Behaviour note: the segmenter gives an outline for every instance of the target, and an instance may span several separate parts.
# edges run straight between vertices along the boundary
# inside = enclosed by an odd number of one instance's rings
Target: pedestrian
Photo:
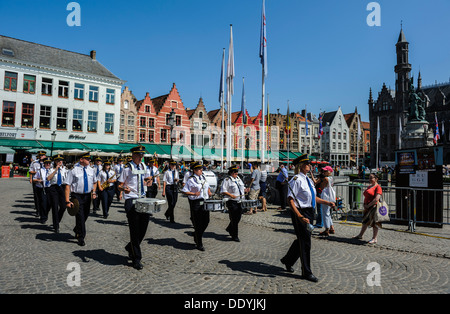
[[[364,198],[364,207],[362,225],[360,232],[357,236],[352,238],[355,239],[362,240],[364,234],[368,227],[373,227],[373,234],[372,239],[367,243],[372,244],[376,244],[377,242],[378,230],[382,227],[381,223],[377,223],[374,221],[375,213],[377,209],[377,205],[382,195],[382,189],[378,182],[379,178],[377,174],[371,173],[369,176],[369,185],[367,189],[363,192]]]
[[[204,200],[207,200],[212,194],[208,183],[203,173],[203,166],[198,162],[193,162],[190,167],[194,174],[190,176],[182,190],[183,193],[188,196],[190,206],[191,218],[194,228],[194,241],[198,250],[203,251],[205,250],[202,240],[203,234],[209,224],[210,218],[210,212],[204,209]]]
[[[50,207],[49,190],[51,186],[50,182],[48,178],[49,175],[52,171],[51,167],[52,161],[49,157],[43,160],[43,167],[38,170],[33,180],[36,184],[37,200],[39,204],[39,215],[41,223],[46,223]]]
[[[260,187],[259,183],[261,178],[261,173],[256,162],[255,161],[252,165],[252,169],[251,180],[249,184],[249,199],[252,200],[258,200],[260,191]],[[254,208],[250,208],[249,212],[245,214],[256,214],[257,212],[257,207],[252,207]]]
[[[311,246],[311,232],[313,228],[311,224],[314,218],[314,208],[316,202],[324,204],[329,206],[334,207],[335,203],[324,200],[316,196],[316,191],[312,180],[305,175],[311,170],[310,160],[307,154],[304,154],[294,160],[295,170],[296,175],[289,181],[289,187],[288,200],[291,210],[291,216],[295,232],[297,237],[289,249],[287,253],[281,260],[289,273],[294,271],[292,267],[300,257],[302,268],[302,278],[316,283],[318,280],[313,274],[311,268],[310,256]]]
[[[323,168],[321,168],[319,174],[317,178],[314,176],[312,172],[310,172],[312,181],[314,182],[315,190],[316,188],[317,195],[320,199],[323,189],[328,185],[323,172]],[[316,203],[316,222],[314,226],[314,228],[318,228],[319,229],[323,227],[322,206],[322,204]]]
[[[90,207],[91,201],[97,199],[97,184],[98,178],[93,168],[89,166],[90,164],[91,157],[90,153],[86,153],[79,156],[79,161],[68,173],[64,182],[65,186],[65,195],[67,207],[71,209],[74,205],[73,202],[76,198],[79,204],[79,209],[75,216],[76,224],[73,230],[75,233],[75,237],[79,246],[85,246],[86,228],[86,224],[90,211]]]
[[[96,157],[94,161],[94,165],[93,167],[95,175],[97,177],[97,181],[99,176],[99,175],[102,170],[103,166],[103,162],[101,157]],[[93,212],[95,213],[100,210],[100,201],[101,203],[100,196],[100,191],[97,189],[96,191],[97,195],[95,199],[93,199]]]
[[[117,180],[117,175],[111,168],[111,161],[106,161],[103,165],[103,167],[99,174],[98,179],[98,188],[102,207],[103,215],[103,219],[107,219],[109,215],[109,210],[111,206],[114,197],[115,191],[115,184]]]
[[[284,164],[280,164],[279,173],[276,180],[276,189],[278,190],[279,194],[280,202],[280,206],[277,210],[282,211],[286,210],[287,201],[288,189],[288,172]]]
[[[156,198],[156,197],[158,193],[158,189],[160,186],[160,180],[159,175],[160,173],[158,169],[155,165],[156,161],[155,159],[151,158],[148,162],[148,169],[150,173],[150,177],[151,177],[147,182],[147,188],[146,197],[149,198]]]
[[[36,189],[36,186],[37,182],[33,181],[34,177],[39,170],[39,169],[43,167],[43,161],[46,157],[46,152],[44,151],[39,151],[36,156],[36,158],[30,165],[29,169],[30,177],[30,181],[32,185],[33,194],[35,206],[36,213],[37,217],[41,211],[41,204],[38,200],[38,189]]]
[[[55,233],[59,233],[59,225],[66,209],[65,190],[64,182],[66,178],[68,170],[63,165],[64,160],[64,156],[57,154],[53,159],[54,167],[48,176],[48,180],[50,181],[49,197],[49,201],[52,212],[52,216],[53,226]]]
[[[319,197],[324,200],[331,202],[336,202],[336,195],[335,191],[333,187],[333,179],[332,175],[333,169],[329,166],[325,166],[327,167],[322,168],[323,177],[323,181],[325,185]],[[324,236],[328,236],[331,234],[335,234],[335,230],[333,224],[331,216],[331,210],[330,206],[322,204],[318,204],[321,208],[321,214],[323,225],[326,229],[318,235]]]
[[[142,146],[138,146],[131,149],[132,155],[132,160],[127,165],[118,180],[119,182],[119,190],[123,192],[125,203],[124,205],[129,227],[130,237],[130,242],[124,247],[132,261],[132,267],[138,270],[144,269],[141,262],[142,256],[140,245],[146,234],[149,222],[150,214],[137,212],[135,202],[140,198],[145,198],[146,194],[144,186],[146,181],[150,181],[150,173],[142,161],[142,159],[145,153],[145,148]]]
[[[259,201],[260,199],[262,206],[262,210],[260,211],[267,211],[267,206],[266,197],[265,199],[266,194],[267,184],[266,185],[268,174],[267,169],[267,165],[263,164],[260,168],[261,176],[259,183],[260,184]]]
[[[176,168],[177,164],[174,160],[170,160],[169,165],[169,169],[164,172],[163,179],[163,185],[162,196],[167,198],[168,208],[164,214],[167,220],[170,220],[171,223],[175,223],[174,216],[174,209],[178,200],[178,188],[177,188],[179,180],[179,172]]]
[[[229,199],[226,203],[228,210],[230,222],[226,229],[226,230],[231,236],[233,241],[240,242],[238,235],[238,225],[241,219],[243,211],[241,203],[242,200],[245,199],[245,193],[248,192],[243,182],[240,178],[238,174],[238,170],[237,166],[233,166],[228,169],[228,177],[224,181],[221,188],[221,194]]]

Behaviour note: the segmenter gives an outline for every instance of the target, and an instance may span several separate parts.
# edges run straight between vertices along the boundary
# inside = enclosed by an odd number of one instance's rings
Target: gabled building
[[[326,112],[323,117],[323,129],[324,133],[322,139],[323,158],[334,165],[345,166],[350,166],[350,156],[349,137],[350,131],[344,116],[340,107],[339,107],[337,111],[330,112]]]

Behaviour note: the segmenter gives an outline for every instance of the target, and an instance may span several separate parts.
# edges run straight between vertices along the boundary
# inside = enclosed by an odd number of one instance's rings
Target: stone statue
[[[413,79],[411,79],[409,83],[409,101],[410,107],[409,111],[408,120],[409,122],[416,121],[425,121],[425,110],[426,100],[425,96],[422,91],[417,90],[415,91],[413,84]]]

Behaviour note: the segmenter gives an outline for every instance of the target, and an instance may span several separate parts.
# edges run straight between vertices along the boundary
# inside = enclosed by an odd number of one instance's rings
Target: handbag
[[[380,198],[379,202],[377,203],[376,208],[374,220],[377,223],[381,222],[385,222],[390,221],[389,213],[389,209],[387,203],[383,200]]]

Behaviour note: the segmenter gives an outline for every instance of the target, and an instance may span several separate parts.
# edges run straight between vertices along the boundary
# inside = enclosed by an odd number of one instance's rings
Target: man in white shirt
[[[101,157],[96,157],[94,163],[93,170],[94,168],[95,175],[97,178],[97,180],[103,168],[103,162]],[[96,213],[100,208],[100,195],[98,189],[96,193],[97,194],[96,198],[93,201],[93,212]]]
[[[41,212],[41,204],[38,200],[38,191],[36,188],[36,182],[33,181],[34,177],[34,176],[39,170],[39,169],[43,167],[43,161],[46,157],[46,152],[44,151],[39,151],[37,154],[36,159],[30,165],[29,169],[30,177],[30,181],[32,184],[33,193],[36,213],[39,217],[39,213]]]
[[[193,171],[193,175],[188,179],[182,190],[183,193],[188,196],[190,206],[191,216],[194,228],[194,239],[197,249],[201,251],[205,251],[202,241],[202,236],[208,225],[210,220],[210,213],[204,209],[204,200],[207,200],[212,195],[208,183],[203,175],[203,166],[198,162],[194,162],[191,166],[191,170]]]
[[[59,224],[63,216],[66,209],[65,194],[65,188],[63,184],[65,179],[67,175],[67,169],[63,165],[64,157],[61,155],[56,155],[53,159],[55,166],[52,170],[48,177],[51,185],[48,193],[49,195],[49,201],[51,205],[52,211],[53,226],[56,233],[59,233]]]
[[[66,185],[65,190],[65,195],[67,207],[72,208],[74,205],[71,199],[77,199],[79,205],[79,209],[75,216],[76,220],[76,224],[74,230],[78,245],[83,246],[85,245],[86,227],[85,223],[90,213],[90,206],[92,199],[96,199],[97,195],[96,192],[98,179],[94,170],[90,165],[91,156],[90,153],[86,153],[80,156],[79,161],[68,173],[64,184]]]
[[[177,187],[179,179],[179,173],[176,167],[177,163],[172,159],[169,163],[169,169],[164,172],[163,179],[163,188],[162,195],[163,197],[167,196],[168,208],[165,214],[166,219],[170,220],[171,223],[174,223],[174,209],[176,205],[178,198],[178,192]]]
[[[142,256],[140,245],[147,231],[149,220],[149,214],[145,213],[136,212],[135,207],[136,200],[140,198],[145,198],[146,194],[145,189],[146,182],[150,180],[150,173],[142,161],[142,159],[145,153],[145,148],[142,146],[138,146],[131,149],[132,155],[132,160],[127,164],[118,180],[119,182],[119,190],[124,192],[125,207],[130,233],[130,241],[125,248],[132,262],[132,266],[136,269],[140,270],[144,267],[141,262]]]
[[[48,158],[43,160],[43,166],[38,170],[34,176],[33,181],[36,185],[36,192],[37,200],[39,204],[39,214],[41,223],[46,223],[50,207],[49,196],[50,182],[48,176],[51,172],[51,164],[52,162],[50,158]]]
[[[160,183],[159,172],[158,168],[154,166],[155,161],[152,157],[152,159],[150,159],[148,163],[148,168],[151,179],[147,181],[147,190],[146,197],[149,198],[156,198],[158,191],[159,186],[160,188]]]
[[[115,178],[119,178],[122,173],[122,172],[124,169],[124,164],[123,166],[124,159],[123,157],[119,157],[117,161],[117,164],[114,165],[114,171],[117,175],[117,177]],[[118,201],[122,200],[123,197],[122,192],[120,192],[118,188],[119,184],[120,183],[116,180],[115,184],[115,194]]]

